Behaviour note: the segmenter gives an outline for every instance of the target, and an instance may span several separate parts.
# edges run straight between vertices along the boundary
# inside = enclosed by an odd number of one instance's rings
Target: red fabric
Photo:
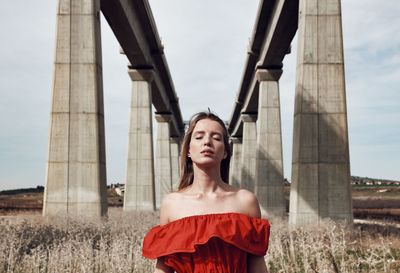
[[[145,237],[143,243],[142,255],[148,259],[162,258],[165,264],[171,267],[178,273],[209,273],[213,272],[224,273],[243,273],[247,272],[247,253],[260,256],[264,256],[268,248],[270,226],[268,220],[251,217],[240,213],[221,213],[215,214],[196,215],[182,218],[171,222],[162,226],[159,225],[152,228]]]

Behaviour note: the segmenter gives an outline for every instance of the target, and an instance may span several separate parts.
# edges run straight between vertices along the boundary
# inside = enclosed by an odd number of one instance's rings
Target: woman
[[[199,112],[191,120],[183,141],[181,153],[181,175],[178,191],[167,194],[162,201],[160,211],[160,225],[153,227],[146,236],[143,243],[143,256],[147,258],[158,259],[154,273],[193,273],[213,272],[224,273],[267,273],[264,257],[268,247],[269,231],[269,224],[267,220],[261,219],[260,207],[254,194],[249,191],[237,188],[227,184],[230,158],[231,154],[226,127],[221,119],[209,112]]]

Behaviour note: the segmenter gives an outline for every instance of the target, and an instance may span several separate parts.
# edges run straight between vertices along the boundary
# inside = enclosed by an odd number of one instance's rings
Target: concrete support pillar
[[[240,187],[242,163],[242,143],[240,138],[235,137],[231,137],[230,139],[232,144],[232,155],[230,163],[229,183],[234,186],[236,187]]]
[[[44,200],[43,215],[58,215],[64,213],[71,215],[99,216],[107,214],[105,145],[104,124],[103,95],[100,26],[100,0],[59,0],[58,5],[55,63],[49,138],[49,151],[47,164]]]
[[[180,166],[179,162],[180,158],[180,138],[178,137],[174,137],[170,138],[171,161],[171,168],[172,182],[173,186],[172,187],[174,191],[178,189],[179,184],[180,172]]]
[[[257,116],[253,114],[243,113],[242,112],[241,117],[243,124],[242,154],[241,161],[242,168],[241,169],[241,188],[243,188],[254,192],[255,188],[256,171],[257,151],[257,143],[256,122]]]
[[[257,131],[257,166],[255,189],[255,193],[262,209],[268,213],[281,216],[285,214],[286,210],[283,187],[284,176],[283,171],[282,146],[281,125],[279,90],[279,79],[283,70],[272,70],[258,69],[256,74],[259,84],[259,97],[258,108]]]
[[[318,224],[320,219],[327,217],[352,222],[352,212],[348,139],[343,50],[343,44],[341,18],[341,5],[340,0],[319,1],[313,0],[300,0],[297,77],[294,122],[292,173],[289,222],[291,225]]]
[[[155,166],[156,196],[156,208],[159,210],[162,199],[164,195],[172,191],[172,182],[171,159],[170,132],[170,126],[171,114],[156,114],[156,118],[158,125],[157,135],[156,158]]]
[[[141,70],[129,69],[128,72],[132,80],[131,106],[130,117],[129,137],[128,144],[128,154],[124,200],[124,211],[139,210],[155,210],[155,194],[154,167],[152,121],[152,93],[151,84],[154,78],[154,70]]]

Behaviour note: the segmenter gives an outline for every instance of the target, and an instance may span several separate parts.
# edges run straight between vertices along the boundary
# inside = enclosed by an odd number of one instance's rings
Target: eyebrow
[[[193,135],[198,134],[205,134],[205,131],[195,131],[194,130]],[[222,134],[218,132],[214,131],[210,133],[213,135],[217,135],[222,136]]]

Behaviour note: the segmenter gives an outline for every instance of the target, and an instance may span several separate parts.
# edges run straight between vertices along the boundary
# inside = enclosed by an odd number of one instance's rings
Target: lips
[[[207,154],[205,155],[210,154],[214,154],[214,152],[210,149],[204,149],[206,150],[202,150],[201,153],[202,154]]]

